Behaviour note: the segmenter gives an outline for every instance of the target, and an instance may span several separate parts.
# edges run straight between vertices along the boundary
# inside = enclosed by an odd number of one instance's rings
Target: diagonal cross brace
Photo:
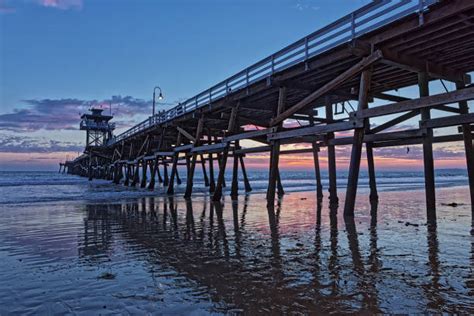
[[[304,108],[313,102],[327,93],[333,90],[339,86],[355,76],[365,69],[373,64],[383,58],[383,54],[379,49],[373,53],[356,64],[308,96],[296,104],[277,116],[277,117],[271,120],[270,125],[274,126],[278,124]]]

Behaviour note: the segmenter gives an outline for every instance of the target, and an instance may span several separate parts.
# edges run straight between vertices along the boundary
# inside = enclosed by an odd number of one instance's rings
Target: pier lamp
[[[153,94],[153,107],[152,116],[155,116],[155,105],[156,93],[156,89],[160,89],[159,90],[158,100],[162,100],[164,99],[161,88],[158,86],[157,85],[154,89]]]

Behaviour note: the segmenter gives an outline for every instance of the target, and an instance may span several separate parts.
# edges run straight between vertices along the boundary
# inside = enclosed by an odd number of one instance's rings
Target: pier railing
[[[247,88],[251,84],[271,76],[276,72],[284,70],[296,64],[306,61],[315,56],[356,38],[410,14],[417,12],[420,16],[420,23],[423,23],[423,13],[428,7],[442,0],[375,0],[370,3],[282,49],[206,90],[168,110],[159,113],[149,118],[110,140],[110,145],[154,126],[168,121],[207,105],[237,91]]]

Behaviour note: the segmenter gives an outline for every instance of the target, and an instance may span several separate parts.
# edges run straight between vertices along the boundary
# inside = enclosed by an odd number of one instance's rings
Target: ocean
[[[22,171],[12,172],[0,171],[0,204],[11,204],[60,201],[99,201],[124,200],[135,197],[163,195],[165,190],[157,184],[155,192],[150,192],[144,189],[127,187],[120,185],[112,185],[111,181],[95,179],[91,182],[86,178],[54,172],[34,172]],[[377,189],[381,192],[387,191],[418,190],[424,189],[424,178],[423,171],[378,171],[377,176]],[[315,173],[310,170],[303,171],[281,171],[282,183],[286,192],[293,192],[316,191]],[[436,186],[442,188],[468,185],[467,171],[463,169],[443,169],[436,171]],[[254,193],[261,193],[266,192],[268,181],[268,170],[250,170],[248,176]],[[200,169],[196,167],[193,190],[194,195],[204,195],[208,191],[204,184],[204,180]],[[358,192],[362,194],[368,192],[368,177],[367,172],[361,171],[359,182]],[[337,184],[339,191],[343,194],[347,180],[347,172],[340,171],[337,176]],[[180,169],[180,173],[183,183],[176,190],[176,195],[184,194],[185,184],[185,170]],[[328,178],[327,173],[322,171],[322,186],[327,192],[328,184]],[[226,177],[226,183],[231,184],[231,173],[227,172]],[[243,192],[243,179],[239,179],[240,191]]]
[[[240,194],[238,201],[232,202],[226,190],[222,203],[212,203],[197,169],[195,191],[192,200],[183,200],[184,180],[174,197],[166,196],[158,183],[155,191],[114,185],[109,181],[87,179],[55,172],[0,172],[0,315],[128,314],[147,315],[195,315],[373,313],[441,313],[474,314],[474,240],[466,172],[462,170],[438,170],[436,174],[437,196],[437,225],[426,225],[422,172],[377,172],[379,204],[369,204],[366,175],[362,174],[354,219],[343,218],[341,208],[330,211],[327,201],[327,176],[323,173],[325,196],[322,206],[316,203],[314,174],[309,171],[282,171],[282,181],[287,193],[273,209],[267,209],[265,195],[267,172],[249,171],[253,191],[250,195]],[[344,204],[344,186],[347,174],[338,174],[340,205]]]

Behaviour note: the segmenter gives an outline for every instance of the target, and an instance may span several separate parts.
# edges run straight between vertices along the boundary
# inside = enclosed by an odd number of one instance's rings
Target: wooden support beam
[[[351,130],[357,128],[363,127],[363,121],[356,119],[352,119],[349,121],[333,123],[325,125],[319,125],[304,127],[288,129],[281,131],[269,134],[267,138],[270,141],[278,140],[311,135],[318,135],[333,132]]]
[[[318,99],[347,81],[352,78],[365,69],[381,59],[383,56],[381,51],[377,51],[364,58],[359,62],[311,94],[298,103],[277,116],[271,121],[270,125],[274,126],[288,118],[292,115],[306,107]]]
[[[177,165],[179,156],[179,152],[175,152],[173,156],[172,166],[171,173],[168,185],[167,194],[174,194],[174,179],[177,173]],[[176,147],[180,146],[182,139],[182,134],[180,133],[178,133],[176,145]]]
[[[272,206],[274,205],[276,186],[278,181],[281,187],[281,194],[283,194],[283,189],[279,180],[279,170],[278,166],[279,164],[280,144],[280,140],[277,138],[271,140],[271,150],[269,172],[269,181],[266,198],[267,198],[267,205]],[[287,90],[286,87],[280,87],[276,114],[276,118],[284,112],[287,94]],[[282,124],[282,120],[278,122],[278,127],[281,128]]]
[[[219,172],[216,186],[213,197],[213,201],[220,201],[222,194],[222,189],[224,184],[225,170],[228,156],[229,152],[229,146],[226,146],[223,151],[221,158]],[[229,121],[228,127],[227,129],[229,133],[233,133],[235,130],[239,107],[239,103],[236,106],[232,107],[231,114]]]
[[[429,96],[423,96],[417,99],[391,104],[379,106],[363,110],[356,113],[351,113],[351,116],[354,116],[360,119],[364,118],[381,116],[398,113],[410,111],[417,109],[430,108],[439,105],[443,105],[453,103],[457,103],[474,99],[474,87],[467,88],[451,92]]]
[[[437,105],[439,106],[434,106],[433,109],[442,111],[454,113],[459,114],[460,112],[461,111],[457,108],[452,107],[444,105]]]
[[[378,99],[390,101],[394,102],[398,102],[407,101],[411,99],[409,98],[403,97],[389,94],[385,93],[376,93],[372,96]]]
[[[399,146],[415,145],[419,145],[423,143],[423,137],[419,137],[417,138],[401,139],[390,141],[378,142],[374,142],[374,148],[390,147]],[[433,138],[433,143],[441,143],[454,142],[463,141],[463,134],[449,134],[451,135],[435,136]]]
[[[170,156],[170,157],[174,155],[174,151],[158,151],[154,153],[155,157],[165,157]]]
[[[437,128],[453,126],[461,125],[465,125],[470,126],[469,124],[474,123],[474,113],[465,113],[467,114],[456,115],[445,117],[443,117],[421,121],[419,123],[421,128]]]
[[[209,164],[209,176],[210,180],[209,185],[209,192],[212,193],[215,191],[215,187],[214,170],[214,164],[213,155],[210,151],[208,154]],[[212,137],[210,131],[208,131],[208,140],[209,146],[212,142]]]
[[[120,175],[121,167],[119,163],[115,163],[114,166],[113,179],[113,183],[115,184],[119,184],[120,182]]]
[[[354,135],[350,162],[347,188],[344,209],[344,216],[348,216],[353,217],[357,190],[361,156],[363,140],[366,128],[362,127],[354,130]],[[364,70],[361,75],[360,83],[359,96],[358,111],[368,108],[368,95],[370,87],[371,75],[371,70]]]
[[[428,222],[434,222],[436,219],[436,210],[435,189],[434,168],[433,147],[432,149],[433,134],[431,129],[427,129],[427,134],[424,138],[423,143],[423,156],[425,180],[425,189],[427,213],[427,218]],[[427,73],[420,73],[418,76],[418,82],[420,94],[420,97],[429,97],[429,78]],[[430,120],[431,116],[429,107],[425,107],[421,109],[421,119],[425,121]]]
[[[319,159],[319,148],[316,141],[314,141],[310,144],[312,145],[313,160],[315,171],[316,182],[317,202],[321,203],[323,199],[323,189],[322,185],[320,168]],[[314,118],[310,115],[309,121],[310,125],[314,125]]]
[[[378,202],[378,195],[376,183],[375,165],[373,151],[373,146],[372,142],[366,142],[366,152],[368,168],[369,182],[370,191],[369,198],[371,204]],[[366,119],[364,140],[370,133],[370,120]]]
[[[238,155],[240,162],[241,169],[243,176],[244,182],[245,192],[251,192],[252,190],[247,174],[245,166],[243,157],[242,155]]]
[[[334,132],[330,132],[327,134],[328,150],[327,148],[328,162],[328,167],[329,189],[329,203],[333,210],[337,210],[336,206],[338,205],[339,201],[337,194],[337,177],[336,158],[335,145],[330,143],[334,138]],[[329,123],[333,120],[333,110],[331,101],[328,96],[325,101],[325,105],[326,117]]]
[[[142,144],[142,145],[137,153],[137,156],[140,156],[145,147],[148,145],[149,137],[149,135],[147,135],[143,143]]]
[[[155,158],[154,160],[150,162],[150,181],[148,187],[149,190],[154,190],[155,184],[155,176],[157,172],[159,165],[159,158]]]
[[[259,147],[254,147],[236,150],[233,152],[238,155],[242,155],[256,153],[267,152],[271,151],[271,146],[257,146]],[[313,149],[311,148],[304,148],[300,149],[280,150],[280,155],[284,155],[285,154],[287,155],[294,154],[313,153]]]
[[[186,189],[184,197],[186,198],[190,198],[192,193],[193,188],[193,184],[194,174],[197,158],[197,153],[195,152],[191,154],[191,162],[190,162],[188,170],[187,183]],[[201,139],[203,128],[204,118],[205,117],[201,116],[198,122],[194,144],[195,145],[199,145],[199,140]]]
[[[168,163],[163,160],[165,159],[161,160],[163,161],[163,186],[166,187],[169,185],[168,165]],[[158,170],[158,175],[159,173],[159,168]],[[159,180],[161,177],[160,175]],[[178,173],[175,174],[178,175]]]
[[[192,135],[182,128],[178,126],[176,128],[179,132],[180,133],[187,138],[192,142],[194,143],[196,142],[196,138],[192,136]]]
[[[468,123],[463,123],[462,126],[463,138],[464,142],[466,159],[468,176],[469,183],[469,187],[471,202],[471,218],[474,223],[474,147],[472,133],[472,126]],[[459,105],[460,110],[463,115],[468,115],[469,111],[468,103],[465,101],[461,101]],[[458,83],[455,88],[459,89],[463,88],[463,85]]]
[[[266,152],[271,151],[271,146],[260,146],[256,147],[253,147],[241,149],[235,151],[236,154],[241,155],[255,153]]]
[[[200,146],[194,147],[191,151],[191,153],[214,153],[223,151],[226,146],[228,146],[227,143],[217,143],[215,144],[211,144]]]
[[[200,163],[201,161],[203,175],[205,187],[209,187],[210,183],[209,184],[209,180],[206,169],[206,163],[203,154],[200,154]]]
[[[233,159],[233,170],[232,177],[231,194],[231,199],[233,200],[237,200],[238,196],[238,171],[239,157],[234,152]],[[234,148],[238,149],[239,147],[239,141],[237,140],[236,139]]]
[[[132,180],[131,186],[134,187],[136,186],[139,181],[139,161],[137,160],[136,164],[135,162],[135,167]]]
[[[471,82],[470,76],[466,74],[439,64],[430,62],[426,60],[419,60],[417,57],[406,54],[399,54],[390,49],[382,49],[383,53],[382,63],[406,70],[411,71],[416,73],[425,72],[432,78],[446,79],[446,80],[468,84]]]
[[[364,140],[364,142],[374,142],[389,141],[403,139],[417,138],[426,136],[426,130],[424,129],[410,129],[412,130],[407,130],[391,132],[375,134],[369,134],[365,135]]]
[[[164,181],[161,175],[160,169],[159,166],[160,165],[159,160],[161,159],[164,165],[164,159],[160,158],[161,157],[156,157],[156,174],[158,178],[158,182],[161,184],[163,183],[165,187],[169,184],[168,183],[164,184]]]
[[[157,174],[159,183],[163,182],[160,172],[159,167],[159,163],[160,157],[157,153],[156,150],[153,154],[154,158],[151,163],[151,178],[148,189],[153,190],[155,186],[155,174],[156,176]],[[166,132],[166,128],[162,128],[161,131],[157,148],[159,151],[163,146],[164,141]]]
[[[371,129],[370,130],[370,134],[375,134],[394,126],[414,117],[420,114],[420,110],[418,109],[417,109],[404,114],[400,116],[382,124]]]
[[[277,174],[277,193],[279,198],[281,198],[285,193],[281,180],[281,176],[278,167]]]
[[[250,139],[255,138],[261,136],[265,136],[268,134],[276,131],[276,128],[268,128],[266,129],[249,131],[233,135],[228,136],[223,139],[223,143],[227,143],[233,141],[245,139]]]
[[[174,147],[173,151],[176,152],[187,152],[191,151],[194,145],[192,144],[185,144],[187,145],[183,145]]]
[[[140,188],[145,188],[147,184],[147,168],[148,164],[147,161],[143,160],[142,163],[142,176]]]
[[[217,155],[218,167],[219,168],[218,172],[218,176],[219,176],[219,172],[221,167],[222,167],[222,154],[218,153]],[[223,181],[222,183],[222,187],[226,187],[226,185],[225,176],[222,181]],[[217,183],[216,184],[217,186]]]
[[[125,173],[126,175],[124,183],[125,186],[129,186],[131,174],[130,173],[130,166],[128,164],[124,164],[125,171],[126,171]]]
[[[148,162],[145,158],[147,157],[145,155],[150,152],[150,146],[153,139],[153,136],[151,136],[148,140],[146,148],[143,156],[144,156],[142,160],[142,176],[140,188],[145,188],[147,185],[147,172]]]
[[[182,181],[179,175],[179,173],[177,169],[176,172],[176,176],[177,184],[180,185],[182,184]]]

